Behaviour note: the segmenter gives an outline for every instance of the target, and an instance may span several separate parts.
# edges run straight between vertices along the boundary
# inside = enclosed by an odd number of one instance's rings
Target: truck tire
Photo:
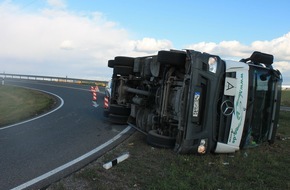
[[[114,68],[115,62],[114,60],[109,60],[108,63],[108,67],[110,68]]]
[[[154,147],[163,148],[173,148],[175,146],[176,138],[171,137],[167,136],[159,135],[157,132],[157,130],[150,130],[147,136],[147,143],[152,146]]]
[[[131,109],[126,107],[121,106],[119,105],[111,104],[109,108],[109,113],[112,114],[120,115],[125,116],[129,116],[131,112]]]
[[[186,61],[186,54],[185,52],[169,51],[159,51],[158,54],[157,61],[161,63],[162,64],[168,64],[174,66],[184,66]]]
[[[115,56],[115,65],[118,66],[126,66],[133,67],[134,65],[134,58],[130,57],[121,56],[117,56],[116,58]]]
[[[127,76],[133,73],[133,67],[125,66],[116,66],[116,63],[114,69],[113,74],[118,74],[122,76]]]

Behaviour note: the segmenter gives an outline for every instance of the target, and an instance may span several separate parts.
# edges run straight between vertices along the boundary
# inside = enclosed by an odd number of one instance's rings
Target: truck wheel
[[[176,138],[160,135],[157,132],[157,130],[150,130],[147,136],[147,143],[150,145],[154,147],[163,148],[173,148],[175,146]]]
[[[144,108],[143,110],[142,108],[138,110],[136,116],[136,124],[137,128],[141,129],[143,132],[145,130],[142,125],[142,121],[144,113]]]
[[[113,74],[120,74],[122,76],[127,76],[133,73],[133,67],[125,66],[117,66],[115,65],[114,69]]]
[[[108,67],[110,68],[114,68],[115,62],[114,60],[109,60],[108,63]]]
[[[130,57],[121,56],[117,56],[116,58],[115,56],[115,65],[118,66],[126,66],[133,67],[134,65],[134,58]]]
[[[185,52],[169,51],[159,51],[158,54],[157,61],[161,63],[162,64],[168,64],[174,66],[184,66],[186,61],[186,54]]]
[[[112,114],[127,116],[129,116],[131,112],[131,109],[126,107],[121,106],[113,104],[111,104],[109,108],[109,112]]]

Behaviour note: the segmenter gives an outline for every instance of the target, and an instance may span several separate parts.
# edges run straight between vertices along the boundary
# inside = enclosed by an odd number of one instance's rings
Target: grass
[[[138,131],[123,143],[83,169],[60,181],[50,186],[47,190],[70,189],[138,189],[159,190],[176,189],[180,190],[185,189],[248,189],[266,190],[279,189],[290,189],[290,112],[281,111],[278,130],[275,143],[273,145],[263,144],[255,148],[242,150],[232,154],[210,154],[201,156],[199,155],[177,155],[172,150],[164,149],[158,149],[151,147],[146,144],[146,137]],[[104,169],[101,165],[119,156],[125,152],[130,152],[130,158],[108,170]],[[290,96],[283,93],[283,101],[290,101]]]
[[[282,90],[281,104],[281,105],[286,106],[290,106],[290,97],[289,99],[290,95],[290,90],[284,90],[283,92]]]
[[[281,111],[276,141],[273,145],[263,144],[258,147],[239,151],[234,154],[210,154],[201,156],[197,155],[177,155],[172,150],[164,149],[158,149],[151,147],[146,144],[146,138],[143,134],[136,132],[124,142],[97,160],[86,167],[57,183],[51,185],[48,189],[53,190],[84,189],[144,189],[148,190],[171,189],[258,189],[264,190],[271,189],[290,189],[290,112]],[[0,127],[29,118],[44,112],[54,104],[54,100],[48,95],[40,92],[8,86],[0,86]],[[119,156],[125,152],[130,152],[130,158],[106,171],[101,165]],[[283,91],[282,96],[282,105],[288,105],[290,102],[290,91]]]
[[[16,123],[24,120],[38,115],[52,108],[55,102],[55,100],[49,95],[41,92],[13,86],[8,86],[0,86],[0,127],[6,126],[10,124]]]

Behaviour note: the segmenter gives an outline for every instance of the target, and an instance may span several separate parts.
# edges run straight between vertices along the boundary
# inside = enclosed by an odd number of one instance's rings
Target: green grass
[[[146,144],[146,137],[142,134],[137,132],[123,143],[96,161],[85,168],[65,179],[49,187],[49,189],[61,190],[70,189],[142,189],[156,190],[179,189],[253,189],[263,190],[271,189],[290,189],[290,112],[281,111],[276,141],[273,145],[263,144],[255,148],[242,150],[232,154],[186,155],[177,155],[172,150],[152,148]],[[44,112],[54,104],[54,100],[46,94],[21,88],[6,86],[0,86],[0,127],[29,118]],[[125,152],[130,152],[130,158],[106,171],[102,166],[105,162],[110,161]],[[282,98],[282,102],[290,102],[290,98],[289,91],[283,91]]]
[[[256,189],[260,190],[275,189],[290,189],[290,123],[289,112],[281,112],[281,118],[276,141],[273,145],[263,144],[255,148],[241,150],[233,154],[222,154],[194,155],[177,155],[172,150],[152,148],[146,144],[145,136],[137,132],[124,143],[101,158],[95,163],[82,170],[73,176],[75,181],[85,181],[88,189],[150,189],[154,190],[165,189],[228,189]],[[109,170],[102,169],[102,164],[117,157],[127,150],[131,155],[128,159]]]
[[[286,106],[290,106],[290,90],[285,90],[283,91],[282,92],[281,101],[281,105]]]
[[[128,189],[161,190],[176,189],[180,190],[195,189],[235,189],[242,190],[246,189],[269,190],[275,189],[279,190],[290,189],[290,112],[281,111],[280,114],[279,126],[274,144],[270,145],[266,143],[254,148],[241,150],[233,154],[186,155],[178,155],[171,150],[153,148],[146,144],[146,137],[142,134],[137,132],[116,148],[106,154],[95,162],[78,172],[60,182],[65,189],[84,187],[78,189]],[[119,156],[125,152],[130,152],[130,158],[106,171],[101,165]],[[290,98],[287,91],[283,91],[282,101],[290,102]],[[49,189],[56,189],[57,184],[53,184]]]
[[[0,127],[19,122],[24,120],[38,115],[50,109],[54,105],[55,101],[51,96],[41,92],[18,87],[8,86],[0,86]]]

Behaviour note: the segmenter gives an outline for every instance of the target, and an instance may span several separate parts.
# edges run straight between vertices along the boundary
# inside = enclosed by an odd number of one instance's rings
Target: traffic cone
[[[95,92],[93,92],[93,101],[97,101],[97,93]]]
[[[106,110],[109,106],[109,103],[108,96],[105,96],[104,99],[104,107]]]

